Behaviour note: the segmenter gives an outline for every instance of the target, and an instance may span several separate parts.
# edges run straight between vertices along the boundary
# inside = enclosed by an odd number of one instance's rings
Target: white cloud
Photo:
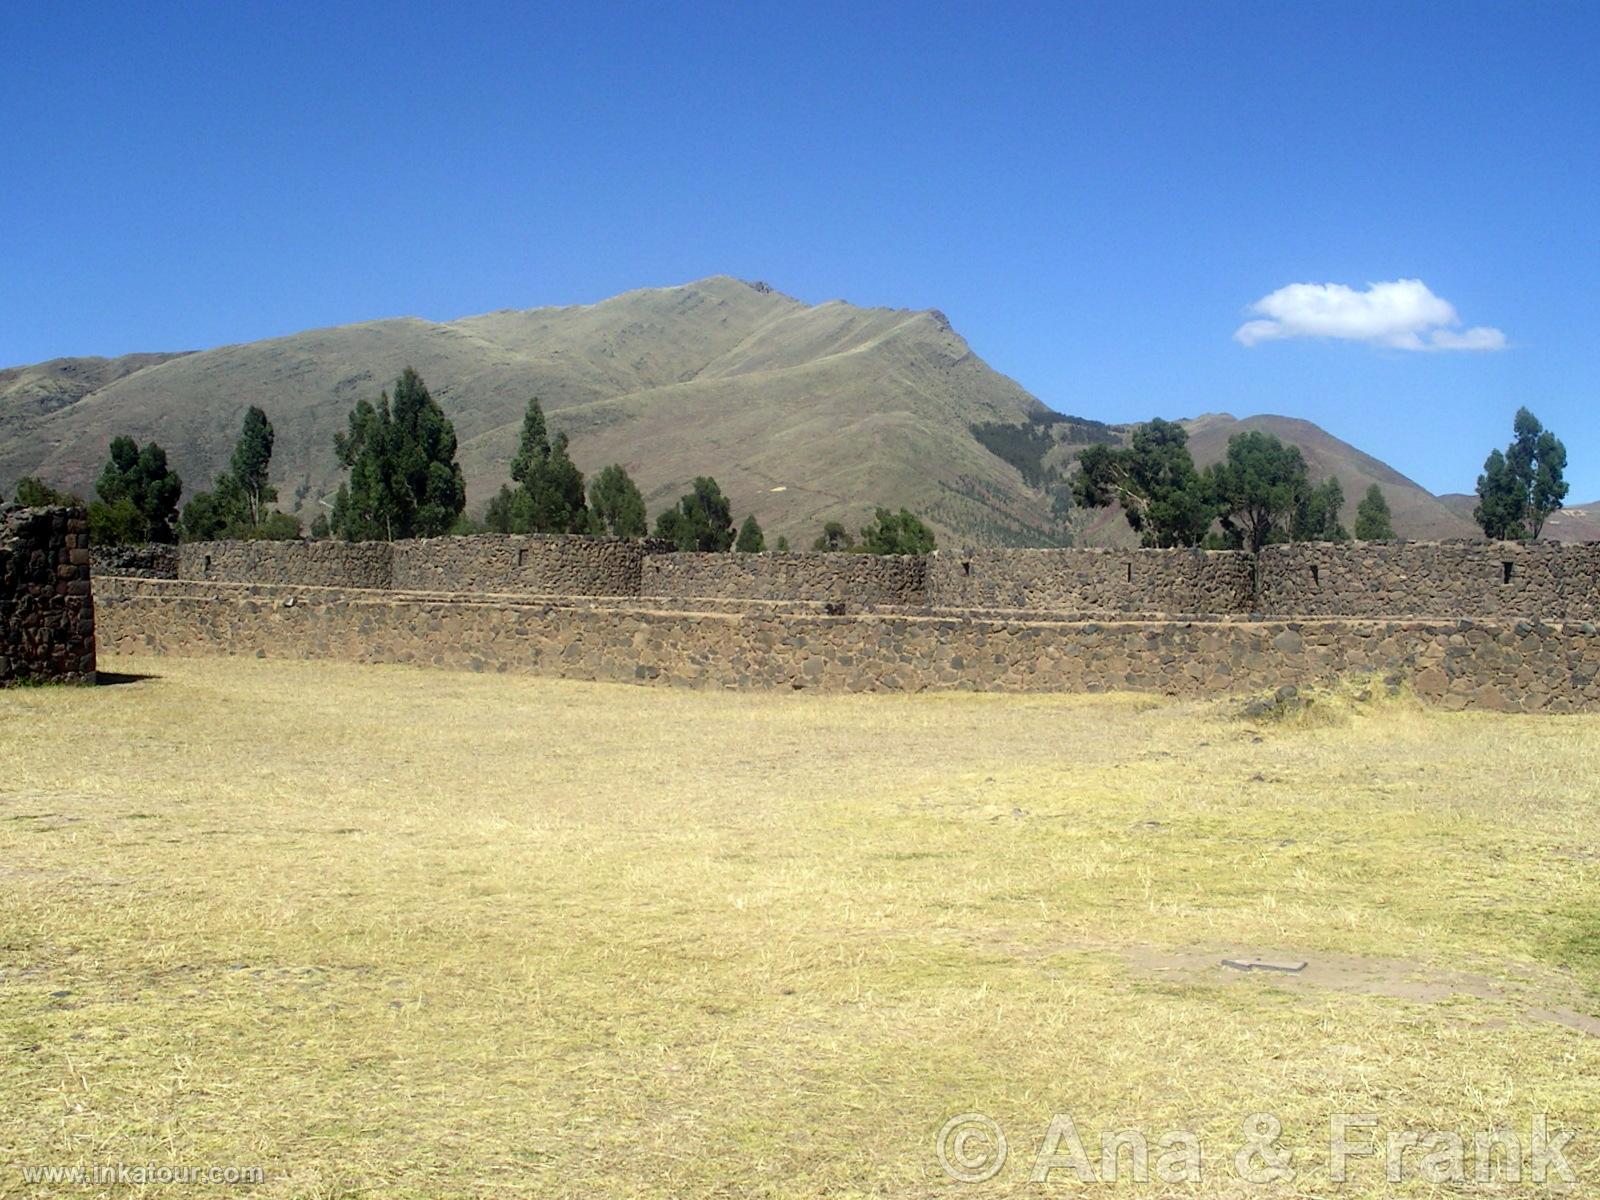
[[[1505,349],[1506,336],[1496,328],[1479,326],[1463,329],[1454,305],[1433,293],[1421,280],[1407,279],[1369,284],[1363,292],[1341,284],[1290,284],[1262,298],[1247,309],[1257,318],[1244,323],[1233,336],[1247,348],[1265,341],[1309,337],[1353,340],[1390,348],[1415,351],[1471,350],[1488,351]]]

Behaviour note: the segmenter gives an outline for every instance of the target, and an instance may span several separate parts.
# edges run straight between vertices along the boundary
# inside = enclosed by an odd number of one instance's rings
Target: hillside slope
[[[1570,505],[1550,515],[1546,521],[1540,535],[1543,540],[1577,543],[1600,541],[1600,503],[1582,503]],[[1439,500],[1467,519],[1476,536],[1477,528],[1472,515],[1478,503],[1478,495],[1454,493],[1441,496]]]
[[[1353,532],[1357,507],[1371,484],[1379,484],[1390,506],[1394,525],[1399,536],[1419,540],[1477,536],[1477,528],[1470,518],[1470,506],[1465,517],[1444,498],[1437,497],[1393,468],[1306,420],[1268,414],[1239,419],[1227,413],[1210,413],[1178,421],[1189,431],[1189,445],[1197,466],[1203,468],[1224,458],[1229,439],[1239,433],[1258,429],[1300,447],[1315,483],[1336,475],[1344,489],[1343,525]],[[1079,545],[1136,546],[1138,537],[1128,526],[1119,507],[1078,514],[1074,524]],[[1065,438],[1050,454],[1049,460],[1063,470],[1085,443]],[[1099,426],[1125,445],[1135,425]]]
[[[827,519],[863,524],[875,503],[905,504],[926,515],[945,541],[1046,542],[1057,534],[1046,500],[971,436],[970,423],[1020,421],[1044,407],[1016,383],[986,366],[938,313],[860,308],[836,301],[812,307],[760,285],[719,277],[679,287],[635,291],[594,305],[494,313],[441,323],[405,318],[338,327],[154,361],[106,379],[51,411],[13,418],[0,408],[0,481],[35,471],[60,486],[87,491],[115,434],[160,441],[183,476],[187,493],[207,485],[225,463],[247,404],[265,408],[278,432],[273,472],[285,508],[309,519],[340,482],[332,441],[355,400],[375,397],[408,364],[419,370],[456,426],[473,511],[505,482],[526,400],[539,395],[555,427],[571,434],[575,460],[587,473],[618,460],[636,477],[653,512],[676,498],[696,474],[714,474],[741,513],[754,511],[770,535],[808,540]]]
[[[1371,484],[1377,483],[1386,496],[1396,531],[1403,537],[1429,540],[1479,535],[1469,515],[1465,518],[1418,484],[1381,461],[1334,436],[1309,421],[1276,415],[1261,415],[1240,419],[1227,414],[1205,414],[1182,423],[1188,428],[1194,460],[1202,467],[1225,457],[1228,439],[1241,431],[1260,430],[1300,447],[1307,461],[1311,478],[1318,481],[1337,475],[1344,491],[1343,523],[1349,531],[1354,528],[1357,507]]]
[[[1124,441],[1133,427],[1060,416],[977,357],[939,312],[856,307],[837,300],[812,307],[760,285],[717,276],[684,286],[633,291],[593,305],[503,311],[441,323],[398,317],[192,353],[61,360],[0,371],[0,488],[29,472],[88,496],[113,435],[159,440],[184,478],[186,495],[208,486],[227,460],[247,405],[266,409],[278,434],[272,473],[284,507],[310,522],[341,482],[332,442],[356,399],[375,399],[407,364],[419,370],[455,425],[473,513],[506,481],[526,400],[537,394],[586,473],[621,461],[639,482],[652,513],[675,501],[697,474],[715,475],[739,514],[754,512],[768,533],[804,547],[828,519],[859,527],[878,503],[912,508],[931,522],[944,545],[1132,544],[1135,538],[1116,509],[1056,516],[1045,481],[1067,474],[1084,444]],[[1345,486],[1347,528],[1369,483],[1383,486],[1402,537],[1472,536],[1472,519],[1381,462],[1308,422],[1285,417],[1206,414],[1185,422],[1198,463],[1216,461],[1233,432],[1260,428],[1301,445],[1316,479],[1337,474]],[[1553,525],[1552,533],[1586,526],[1575,514]]]

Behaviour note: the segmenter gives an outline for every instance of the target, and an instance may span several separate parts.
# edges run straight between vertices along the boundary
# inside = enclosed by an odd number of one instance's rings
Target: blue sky
[[[764,281],[801,298],[944,310],[978,353],[1056,408],[1110,421],[1221,411],[1302,415],[1392,463],[1435,491],[1470,490],[1487,449],[1507,441],[1513,410],[1526,403],[1568,443],[1574,501],[1600,498],[1600,66],[1600,4],[480,5],[80,5],[15,1],[0,8],[0,163],[0,364],[67,355],[203,347],[382,316],[454,317],[500,308],[594,301],[619,291],[725,273]],[[1263,315],[1248,308],[1290,284],[1339,284],[1352,293],[1280,294]],[[1368,284],[1421,280],[1396,309]],[[1250,320],[1272,322],[1274,337],[1234,336]]]

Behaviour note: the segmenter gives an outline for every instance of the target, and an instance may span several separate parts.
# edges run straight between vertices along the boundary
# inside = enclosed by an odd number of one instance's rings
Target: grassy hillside
[[[1271,414],[1240,419],[1227,414],[1205,414],[1179,422],[1189,431],[1191,452],[1200,468],[1224,458],[1230,437],[1242,432],[1259,429],[1300,447],[1315,482],[1337,475],[1345,491],[1344,525],[1353,530],[1357,506],[1371,484],[1378,484],[1388,500],[1397,532],[1405,538],[1430,539],[1477,536],[1469,504],[1464,514],[1446,498],[1437,497],[1386,464],[1308,421]],[[1107,424],[1052,415],[1050,420],[1030,419],[1031,440],[1013,437],[1011,447],[1020,459],[1022,445],[1039,454],[1022,467],[1026,476],[1030,467],[1067,474],[1078,452],[1097,441],[1124,445],[1136,426]],[[1138,542],[1118,508],[1076,513],[1071,525],[1078,544],[1132,546]],[[1041,445],[1042,431],[1048,431],[1055,439],[1047,448]]]
[[[619,460],[635,475],[653,511],[673,501],[696,474],[714,473],[741,513],[754,511],[770,534],[807,539],[830,518],[861,525],[876,502],[906,504],[929,517],[943,540],[1043,542],[1055,536],[1047,500],[974,439],[968,427],[975,422],[1019,422],[1044,406],[1012,381],[986,366],[938,313],[859,308],[838,301],[812,307],[758,284],[716,277],[685,286],[632,292],[595,305],[501,312],[444,323],[401,318],[326,329],[160,361],[108,380],[43,418],[0,425],[0,480],[37,470],[59,485],[86,489],[117,432],[163,442],[191,490],[206,485],[225,462],[246,405],[261,404],[278,430],[274,474],[286,507],[309,518],[341,479],[331,444],[354,400],[376,396],[406,364],[418,368],[456,425],[473,509],[504,483],[526,400],[538,394],[586,472]]]
[[[87,495],[115,434],[162,442],[191,492],[208,486],[227,459],[247,405],[264,407],[278,431],[273,473],[284,507],[310,521],[341,482],[332,442],[356,399],[375,398],[407,364],[419,369],[457,428],[472,512],[505,482],[526,400],[537,394],[586,473],[621,461],[637,479],[653,512],[673,502],[697,474],[715,474],[740,515],[753,511],[769,533],[803,545],[830,519],[859,527],[877,503],[908,506],[931,521],[943,545],[1131,544],[1133,536],[1115,509],[1057,516],[1051,501],[1084,445],[1125,440],[1130,428],[1056,413],[979,359],[939,312],[860,308],[837,300],[812,307],[760,285],[719,276],[683,286],[634,291],[594,305],[498,312],[441,323],[398,317],[194,353],[67,359],[0,372],[0,488],[29,472]],[[1316,477],[1339,474],[1347,496],[1346,525],[1369,482],[1383,486],[1403,537],[1470,536],[1472,522],[1390,468],[1305,420],[1208,414],[1188,422],[1198,462],[1214,461],[1238,429],[1262,428],[1301,445]]]
[[[0,431],[9,431],[27,420],[59,410],[112,383],[136,372],[182,355],[178,353],[140,353],[114,358],[60,358],[33,365],[0,369]]]
[[[1479,532],[1468,513],[1465,518],[1421,486],[1379,460],[1338,439],[1309,421],[1274,415],[1262,415],[1239,419],[1227,414],[1206,414],[1183,423],[1189,429],[1191,446],[1196,462],[1202,466],[1223,458],[1229,438],[1240,431],[1261,430],[1300,447],[1308,463],[1312,479],[1319,481],[1333,475],[1339,477],[1346,497],[1342,520],[1348,530],[1354,527],[1357,506],[1370,485],[1376,482],[1384,492],[1391,510],[1395,529],[1401,536],[1416,539],[1436,539],[1477,536]]]
[[[59,358],[32,365],[0,369],[0,487],[7,495],[16,478],[44,462],[53,446],[54,430],[66,423],[63,411],[120,380],[174,358],[178,354],[146,353],[112,358],[93,357]]]

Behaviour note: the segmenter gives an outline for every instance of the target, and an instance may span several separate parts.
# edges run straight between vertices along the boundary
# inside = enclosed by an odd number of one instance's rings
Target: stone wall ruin
[[[1193,550],[958,550],[898,558],[845,554],[680,554],[659,543],[607,539],[485,536],[395,543],[207,543],[181,546],[171,578],[106,562],[99,570],[103,645],[109,652],[236,653],[408,662],[699,686],[919,690],[931,687],[1003,690],[1142,689],[1190,696],[1298,683],[1357,669],[1403,673],[1424,696],[1452,706],[1537,711],[1599,710],[1600,545],[1388,542],[1272,546],[1259,555]]]

